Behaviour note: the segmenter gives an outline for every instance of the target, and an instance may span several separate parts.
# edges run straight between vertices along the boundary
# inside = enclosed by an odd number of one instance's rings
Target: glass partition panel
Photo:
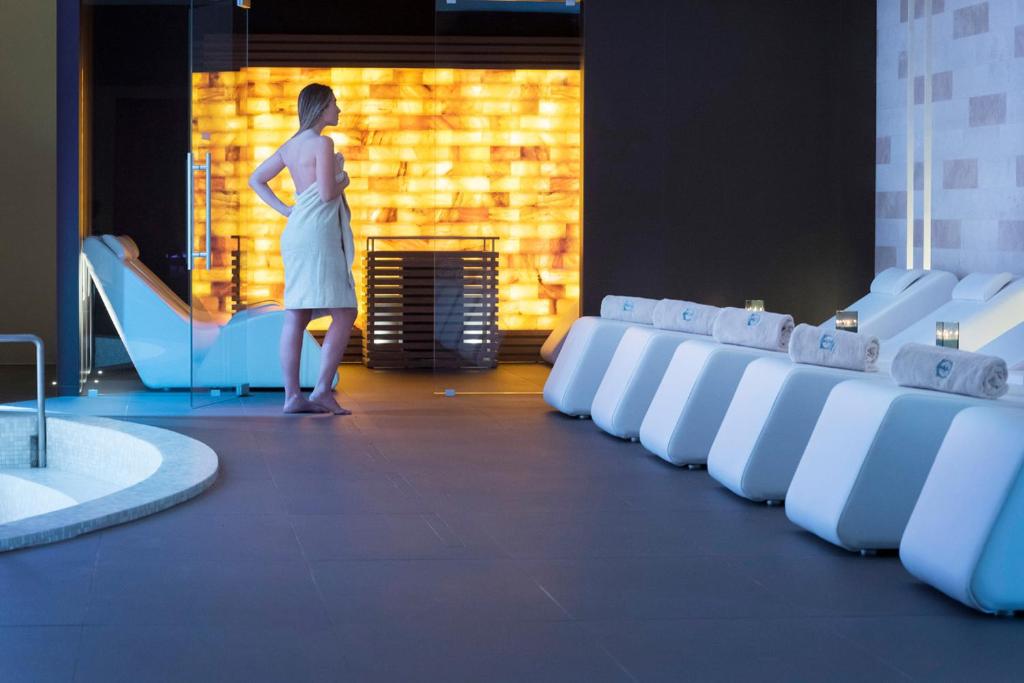
[[[234,0],[191,0],[189,20],[189,63],[191,84],[190,147],[186,160],[186,266],[190,273],[189,337],[191,402],[195,408],[249,391],[249,328],[262,312],[251,304],[245,254],[250,235],[242,207],[248,189],[236,170],[250,155],[247,120],[250,106],[245,79],[248,54],[247,3]]]
[[[561,319],[578,315],[581,238],[581,165],[582,151],[581,6],[573,0],[522,2],[510,0],[437,0],[435,6],[435,70],[434,105],[436,175],[435,179],[434,394],[443,395],[537,393],[544,375],[508,369],[507,364],[540,362],[539,347]]]

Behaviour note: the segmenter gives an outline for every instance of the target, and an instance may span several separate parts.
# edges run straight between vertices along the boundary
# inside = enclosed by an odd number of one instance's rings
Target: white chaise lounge
[[[635,327],[650,328],[650,324],[597,316],[585,316],[578,319],[572,324],[542,390],[544,399],[549,406],[567,415],[581,417],[590,417],[592,400],[617,346],[627,330]]]
[[[697,340],[714,343],[710,336],[653,328],[634,328],[626,331],[615,350],[594,396],[591,407],[591,416],[596,426],[608,433],[624,439],[637,440],[641,424],[668,365],[678,347],[685,342]]]
[[[905,529],[900,545],[900,559],[911,574],[972,608],[989,613],[1005,613],[1024,610],[1024,416],[1019,411],[978,407],[964,410],[955,417],[940,448]]]
[[[773,358],[789,361],[785,353],[695,341],[680,346],[674,354],[640,427],[640,440],[646,449],[673,464],[695,466],[704,465],[743,374],[751,363],[762,358]],[[936,273],[917,278],[928,278],[918,291],[925,293],[920,301],[922,308],[933,306],[949,293],[955,280],[954,276]],[[909,289],[916,281],[897,269],[880,274],[876,288],[876,299],[895,296]],[[916,310],[910,306],[888,307],[876,304],[883,329],[896,327],[895,320],[901,311]]]
[[[595,425],[614,436],[635,440],[639,437],[642,424],[677,349],[685,342],[697,340],[714,343],[710,337],[654,328],[634,328],[623,335],[594,396],[591,412]],[[890,268],[879,274],[872,283],[870,292],[848,308],[858,311],[861,331],[877,336],[888,336],[904,328],[947,301],[956,282],[955,276],[944,272]],[[702,407],[699,418],[703,424],[713,424],[717,432],[719,403],[729,396],[736,381],[727,380],[729,369],[740,370],[757,357],[786,357],[780,353],[727,345],[719,350],[715,347],[705,347],[700,355],[711,364],[707,367],[721,367],[725,374],[714,392],[707,399],[713,403]],[[670,462],[674,462],[671,435],[656,436],[650,432],[653,425],[648,425],[648,439],[655,448],[662,449]],[[704,462],[710,442],[699,445],[704,451],[696,458],[689,456],[676,464],[695,464]],[[684,428],[676,434],[690,441],[694,436]],[[730,355],[730,363],[723,364],[719,353]],[[835,327],[834,317],[822,324]],[[671,386],[667,386],[665,398],[668,403]],[[675,396],[681,400],[685,396],[677,392]],[[689,446],[698,447],[697,443],[691,442]]]
[[[83,244],[83,252],[91,278],[142,381],[149,388],[189,388],[192,380],[193,355],[195,359],[195,382],[196,386],[225,387],[247,384],[252,387],[274,388],[283,386],[278,354],[278,347],[283,321],[283,309],[275,303],[258,304],[236,314],[224,322],[203,311],[194,311],[140,261],[137,245],[127,236],[102,235],[86,237]],[[313,386],[317,379],[321,350],[315,339],[307,332],[303,343],[300,377],[302,386]],[[194,319],[190,330],[190,317]]]
[[[786,495],[786,513],[791,521],[835,544],[850,550],[896,549],[914,505],[950,424],[961,411],[973,407],[1006,407],[1017,411],[1024,422],[1024,387],[1012,387],[1009,393],[997,401],[900,386],[891,381],[850,380],[840,383],[831,391],[798,465]],[[1011,365],[1024,361],[1024,325],[1019,324],[991,346],[1013,347],[1016,354],[1004,359]],[[982,347],[979,352],[987,354],[989,347]]]
[[[960,321],[963,350],[973,351],[990,342],[1020,315],[1024,282],[1006,284],[1007,274],[970,274],[953,289],[952,300],[925,316],[902,332],[882,342],[881,357],[882,372],[870,373],[793,363],[786,359],[765,358],[754,361],[745,371],[708,456],[708,470],[713,477],[738,495],[757,501],[777,501],[783,498],[830,391],[841,382],[852,379],[887,379],[886,365],[903,344],[910,342],[929,344],[934,342],[936,321]],[[1006,358],[1007,352],[993,346],[985,352]],[[1010,336],[1002,342],[1008,345]]]

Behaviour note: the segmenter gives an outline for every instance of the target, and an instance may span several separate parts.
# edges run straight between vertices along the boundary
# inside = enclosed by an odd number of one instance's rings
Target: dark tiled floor
[[[0,681],[337,681],[442,681],[1021,680],[1024,622],[977,615],[909,577],[894,556],[862,558],[836,549],[788,524],[783,511],[740,501],[702,472],[675,469],[646,454],[642,447],[604,436],[591,423],[554,415],[536,395],[433,395],[436,389],[538,391],[547,372],[541,366],[504,366],[496,373],[449,377],[343,369],[344,399],[356,412],[347,418],[186,416],[136,418],[210,443],[221,457],[222,473],[211,491],[171,511],[64,543],[0,555]]]

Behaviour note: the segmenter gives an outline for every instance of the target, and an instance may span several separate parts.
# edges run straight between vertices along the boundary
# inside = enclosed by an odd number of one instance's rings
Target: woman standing
[[[285,272],[285,322],[280,342],[280,358],[283,370],[285,395],[284,413],[329,412],[338,415],[351,414],[334,399],[332,382],[347,344],[357,312],[357,301],[351,268],[354,260],[354,243],[350,226],[351,213],[343,193],[350,181],[344,169],[344,156],[335,153],[333,139],[322,134],[324,127],[337,125],[340,111],[331,88],[320,84],[310,84],[301,91],[298,100],[299,131],[258,167],[248,183],[266,204],[289,219],[280,240]],[[311,319],[320,315],[331,315],[332,321],[324,341],[318,381],[308,399],[302,396],[299,383],[299,362],[304,331]],[[267,185],[285,168],[289,170],[296,189],[296,201],[293,207],[286,206]]]

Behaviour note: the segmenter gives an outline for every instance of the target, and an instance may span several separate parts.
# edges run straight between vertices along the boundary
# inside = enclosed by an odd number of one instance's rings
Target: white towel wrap
[[[715,306],[703,305],[688,301],[661,299],[654,309],[654,326],[661,329],[675,330],[695,334],[711,336],[714,323],[721,309]]]
[[[792,334],[789,346],[789,355],[794,362],[847,369],[865,372],[876,372],[880,348],[879,340],[873,336],[805,324],[796,325]]]
[[[990,399],[998,398],[1008,392],[1007,379],[1008,372],[1006,363],[1002,358],[976,353],[914,343],[909,343],[902,346],[891,363],[891,374],[897,383],[903,386],[915,387]]]
[[[792,315],[748,310],[728,307],[722,308],[713,325],[713,336],[718,342],[784,352],[787,350],[794,325]]]
[[[651,325],[653,321],[653,315],[657,300],[638,297],[608,295],[603,298],[601,306],[601,317]]]

